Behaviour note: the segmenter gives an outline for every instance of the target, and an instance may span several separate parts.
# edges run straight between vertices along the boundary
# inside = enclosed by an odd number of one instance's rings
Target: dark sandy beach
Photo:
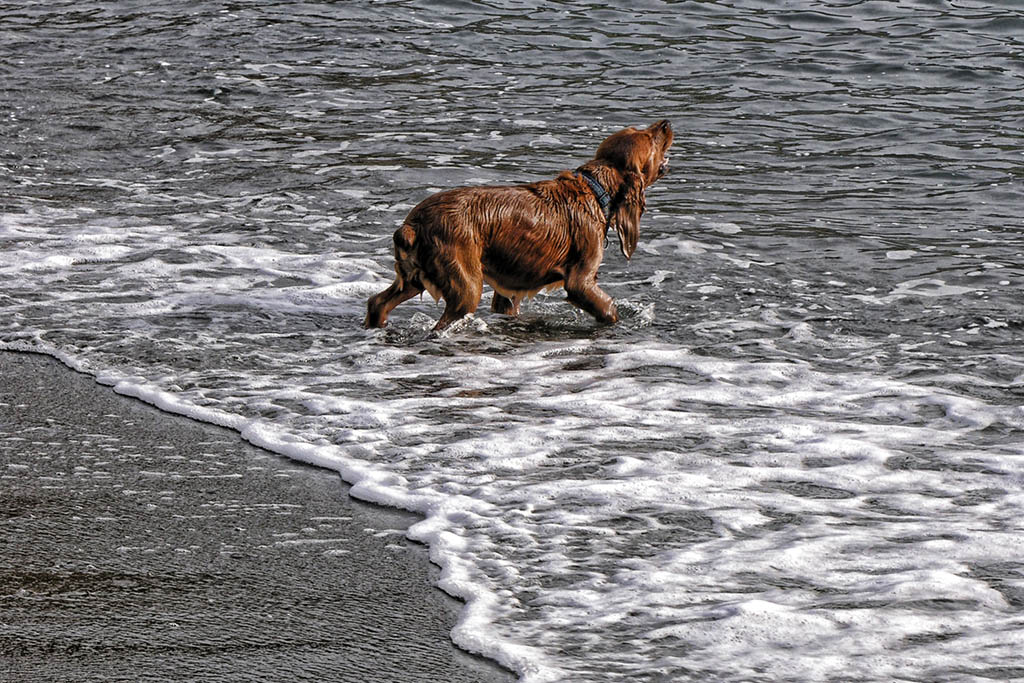
[[[426,549],[405,539],[402,531],[417,517],[352,500],[337,474],[301,465],[244,443],[234,432],[161,412],[138,401],[121,396],[48,357],[0,351],[0,625],[0,679],[7,681],[370,681],[396,683],[416,681],[514,681],[514,677],[487,660],[460,652],[447,637],[461,605],[434,587],[438,569],[428,561]]]

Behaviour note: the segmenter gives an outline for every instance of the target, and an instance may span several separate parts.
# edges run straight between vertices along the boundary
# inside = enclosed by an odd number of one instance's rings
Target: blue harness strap
[[[591,175],[585,171],[577,170],[574,175],[583,177],[591,189],[598,201],[606,219],[610,217],[610,207],[612,199],[606,189]]]

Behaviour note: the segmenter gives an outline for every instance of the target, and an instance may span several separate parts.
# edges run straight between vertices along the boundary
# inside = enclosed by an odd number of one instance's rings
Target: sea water
[[[1024,14],[1014,2],[657,2],[634,3],[409,2],[283,3],[0,2],[0,348],[41,351],[159,408],[234,428],[255,445],[339,471],[360,498],[424,514],[410,532],[443,568],[440,588],[467,601],[453,637],[462,648],[497,659],[528,681],[1000,680],[1024,676],[1024,350],[1024,188]],[[638,251],[629,263],[610,244],[599,282],[618,302],[622,322],[605,328],[568,305],[560,292],[537,296],[516,320],[482,310],[439,336],[428,333],[442,309],[428,297],[399,306],[386,330],[363,331],[364,302],[392,279],[391,234],[411,207],[441,187],[535,181],[583,163],[610,132],[664,118],[675,124],[670,173],[649,191]]]

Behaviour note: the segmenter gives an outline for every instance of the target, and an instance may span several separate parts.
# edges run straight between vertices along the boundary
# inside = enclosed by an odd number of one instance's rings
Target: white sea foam
[[[0,331],[0,348],[47,352],[119,391],[172,412],[229,427],[257,446],[341,473],[359,498],[424,514],[409,532],[442,568],[440,587],[468,602],[453,636],[462,647],[497,659],[529,681],[587,680],[589,667],[612,666],[620,677],[636,676],[656,662],[667,671],[712,672],[719,677],[825,680],[839,676],[874,679],[920,676],[924,651],[931,671],[951,668],[968,652],[1001,651],[1016,623],[1010,600],[1024,580],[1014,564],[1023,550],[1016,521],[1024,501],[1024,447],[998,436],[1024,430],[1024,410],[1016,403],[986,399],[1003,385],[962,368],[936,370],[924,379],[906,379],[869,368],[834,368],[816,355],[845,347],[854,358],[878,342],[827,333],[815,319],[792,321],[773,309],[730,309],[668,320],[701,338],[720,336],[758,341],[765,357],[659,339],[669,303],[633,303],[627,296],[642,289],[719,297],[736,290],[716,271],[676,285],[679,259],[729,255],[731,267],[745,258],[729,245],[664,237],[645,247],[656,277],[612,280],[607,287],[620,296],[623,324],[602,335],[559,300],[536,302],[534,323],[479,313],[440,337],[427,337],[440,309],[429,300],[404,303],[387,331],[359,329],[367,298],[390,282],[386,252],[313,251],[247,244],[240,234],[187,241],[158,225],[120,229],[98,222],[58,232],[37,216],[5,218],[0,238],[17,246],[0,251],[0,270],[13,290],[39,292],[43,303],[21,299]],[[913,295],[939,299],[972,291],[929,278],[907,280],[868,302],[871,306]],[[1009,355],[1002,362],[1020,386],[1024,361]],[[810,281],[785,276],[788,290],[814,289]],[[951,641],[944,650],[907,645],[930,639]],[[799,345],[802,355],[780,353],[781,344]],[[917,342],[898,347],[902,353],[924,353]],[[996,582],[985,567],[1008,567]],[[568,326],[541,340],[555,324]],[[772,262],[756,255],[748,265]]]
[[[932,298],[961,296],[979,291],[979,288],[947,284],[945,280],[935,278],[920,278],[901,283],[894,288],[889,294],[884,296],[866,295],[848,295],[849,298],[877,305],[885,305],[893,303],[910,296]]]

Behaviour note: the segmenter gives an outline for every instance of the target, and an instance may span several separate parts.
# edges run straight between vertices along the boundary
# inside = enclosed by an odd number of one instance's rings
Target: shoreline
[[[337,473],[294,461],[247,443],[235,431],[164,412],[137,399],[123,396],[45,354],[0,350],[0,542],[6,550],[0,561],[0,673],[5,680],[284,680],[311,677],[323,680],[401,683],[438,680],[489,683],[516,681],[515,676],[490,660],[458,650],[448,636],[463,605],[435,587],[440,570],[428,560],[428,548],[405,538],[404,532],[420,516],[355,500]]]

